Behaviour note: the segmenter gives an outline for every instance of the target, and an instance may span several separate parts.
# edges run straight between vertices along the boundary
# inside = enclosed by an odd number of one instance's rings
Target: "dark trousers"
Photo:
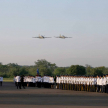
[[[2,86],[2,81],[0,81],[0,85]]]
[[[100,92],[102,92],[102,85],[100,85]]]
[[[17,82],[15,82],[15,86],[17,86]]]
[[[101,91],[100,90],[100,86],[98,84],[97,86],[97,92]]]
[[[108,83],[106,86],[106,93],[108,93]]]
[[[21,82],[17,82],[17,90],[18,88],[21,89]]]
[[[105,93],[105,85],[103,85],[102,88],[102,93]]]
[[[23,82],[21,82],[21,87],[19,88],[23,87],[25,90],[25,83]]]

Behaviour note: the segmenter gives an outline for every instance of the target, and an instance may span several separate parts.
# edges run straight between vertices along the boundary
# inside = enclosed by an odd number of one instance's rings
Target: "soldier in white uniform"
[[[33,85],[35,88],[36,84],[36,79],[37,78],[33,77]]]
[[[38,80],[39,86],[37,87],[41,88],[41,80],[42,80],[40,75],[39,74]]]
[[[69,90],[71,90],[71,76],[69,76]]]
[[[27,86],[27,76],[25,76],[24,79],[24,85]]]
[[[106,75],[106,93],[108,93],[108,75]]]
[[[85,91],[87,91],[87,76],[85,76]]]
[[[69,75],[67,75],[67,85],[66,90],[69,90]]]
[[[63,75],[61,75],[60,78],[60,89],[64,90],[63,89]]]
[[[89,76],[87,76],[87,90],[88,92],[90,88],[89,81]]]
[[[64,82],[65,86],[64,87],[66,88],[64,88],[66,91],[67,83],[67,78],[65,74],[64,78]]]
[[[98,91],[102,92],[102,77],[100,75],[99,80],[99,84],[100,90]]]
[[[39,86],[40,80],[40,76],[38,74],[36,77],[36,84],[38,88]]]
[[[62,88],[64,91],[65,87],[65,76],[63,74],[62,79]]]
[[[92,92],[96,91],[95,90],[95,86],[94,75],[92,78]]]
[[[100,90],[99,81],[99,76],[97,74],[97,92],[101,91]]]
[[[81,84],[81,91],[83,91],[83,77],[81,75],[81,80],[80,78]]]
[[[17,88],[18,90],[18,88],[21,89],[21,77],[20,76],[16,76]]]
[[[26,79],[27,87],[29,87],[29,76],[27,76]]]
[[[106,83],[106,79],[105,75],[103,75],[102,80],[102,93],[105,93]]]
[[[97,77],[95,75],[94,80],[94,92],[96,92],[97,88]]]
[[[48,88],[49,77],[48,76],[44,76],[44,87],[47,88]]]
[[[73,90],[73,76],[71,76],[71,90]]]
[[[56,76],[56,88],[59,89],[58,86],[58,76]]]
[[[49,78],[49,84],[50,88],[54,88],[54,79],[51,75]]]
[[[86,89],[86,85],[85,87],[86,84],[86,80],[85,82],[86,78],[87,77],[83,76],[83,91],[87,90]]]

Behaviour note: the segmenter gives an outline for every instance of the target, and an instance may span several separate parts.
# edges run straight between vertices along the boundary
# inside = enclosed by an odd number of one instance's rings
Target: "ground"
[[[30,87],[26,87],[26,89],[17,89],[14,84],[13,82],[3,82],[3,86],[1,87],[0,85],[0,108],[22,108],[20,107],[27,108],[61,108],[108,108],[108,94],[104,93],[89,92],[81,91],[73,91],[67,90],[49,89],[44,88]]]

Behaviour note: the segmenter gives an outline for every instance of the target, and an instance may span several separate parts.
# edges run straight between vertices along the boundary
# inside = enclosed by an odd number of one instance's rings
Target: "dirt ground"
[[[67,90],[49,89],[44,88],[30,87],[26,87],[26,89],[17,89],[14,84],[13,82],[3,82],[3,86],[1,87],[0,85],[0,108],[22,108],[20,107],[27,108],[108,108],[108,94],[104,93],[89,92],[81,91],[73,91]]]

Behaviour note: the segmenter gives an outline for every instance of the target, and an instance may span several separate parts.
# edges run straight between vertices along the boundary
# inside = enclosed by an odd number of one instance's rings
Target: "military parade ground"
[[[52,87],[45,86],[41,83],[42,84],[40,88],[39,84],[34,86],[33,84],[25,85],[25,89],[17,89],[15,82],[8,82],[4,81],[6,82],[2,82],[2,86],[0,86],[0,108],[18,108],[22,107],[27,108],[56,108],[54,107],[59,108],[107,108],[108,106],[108,94],[106,93],[86,91],[82,90],[78,91],[69,89],[58,88],[57,85],[51,83],[51,85],[47,83],[47,84],[44,85],[48,85]],[[69,85],[64,85],[67,86]],[[19,78],[18,76],[17,78]],[[30,77],[29,78],[30,80]],[[51,86],[52,85],[54,86]]]

